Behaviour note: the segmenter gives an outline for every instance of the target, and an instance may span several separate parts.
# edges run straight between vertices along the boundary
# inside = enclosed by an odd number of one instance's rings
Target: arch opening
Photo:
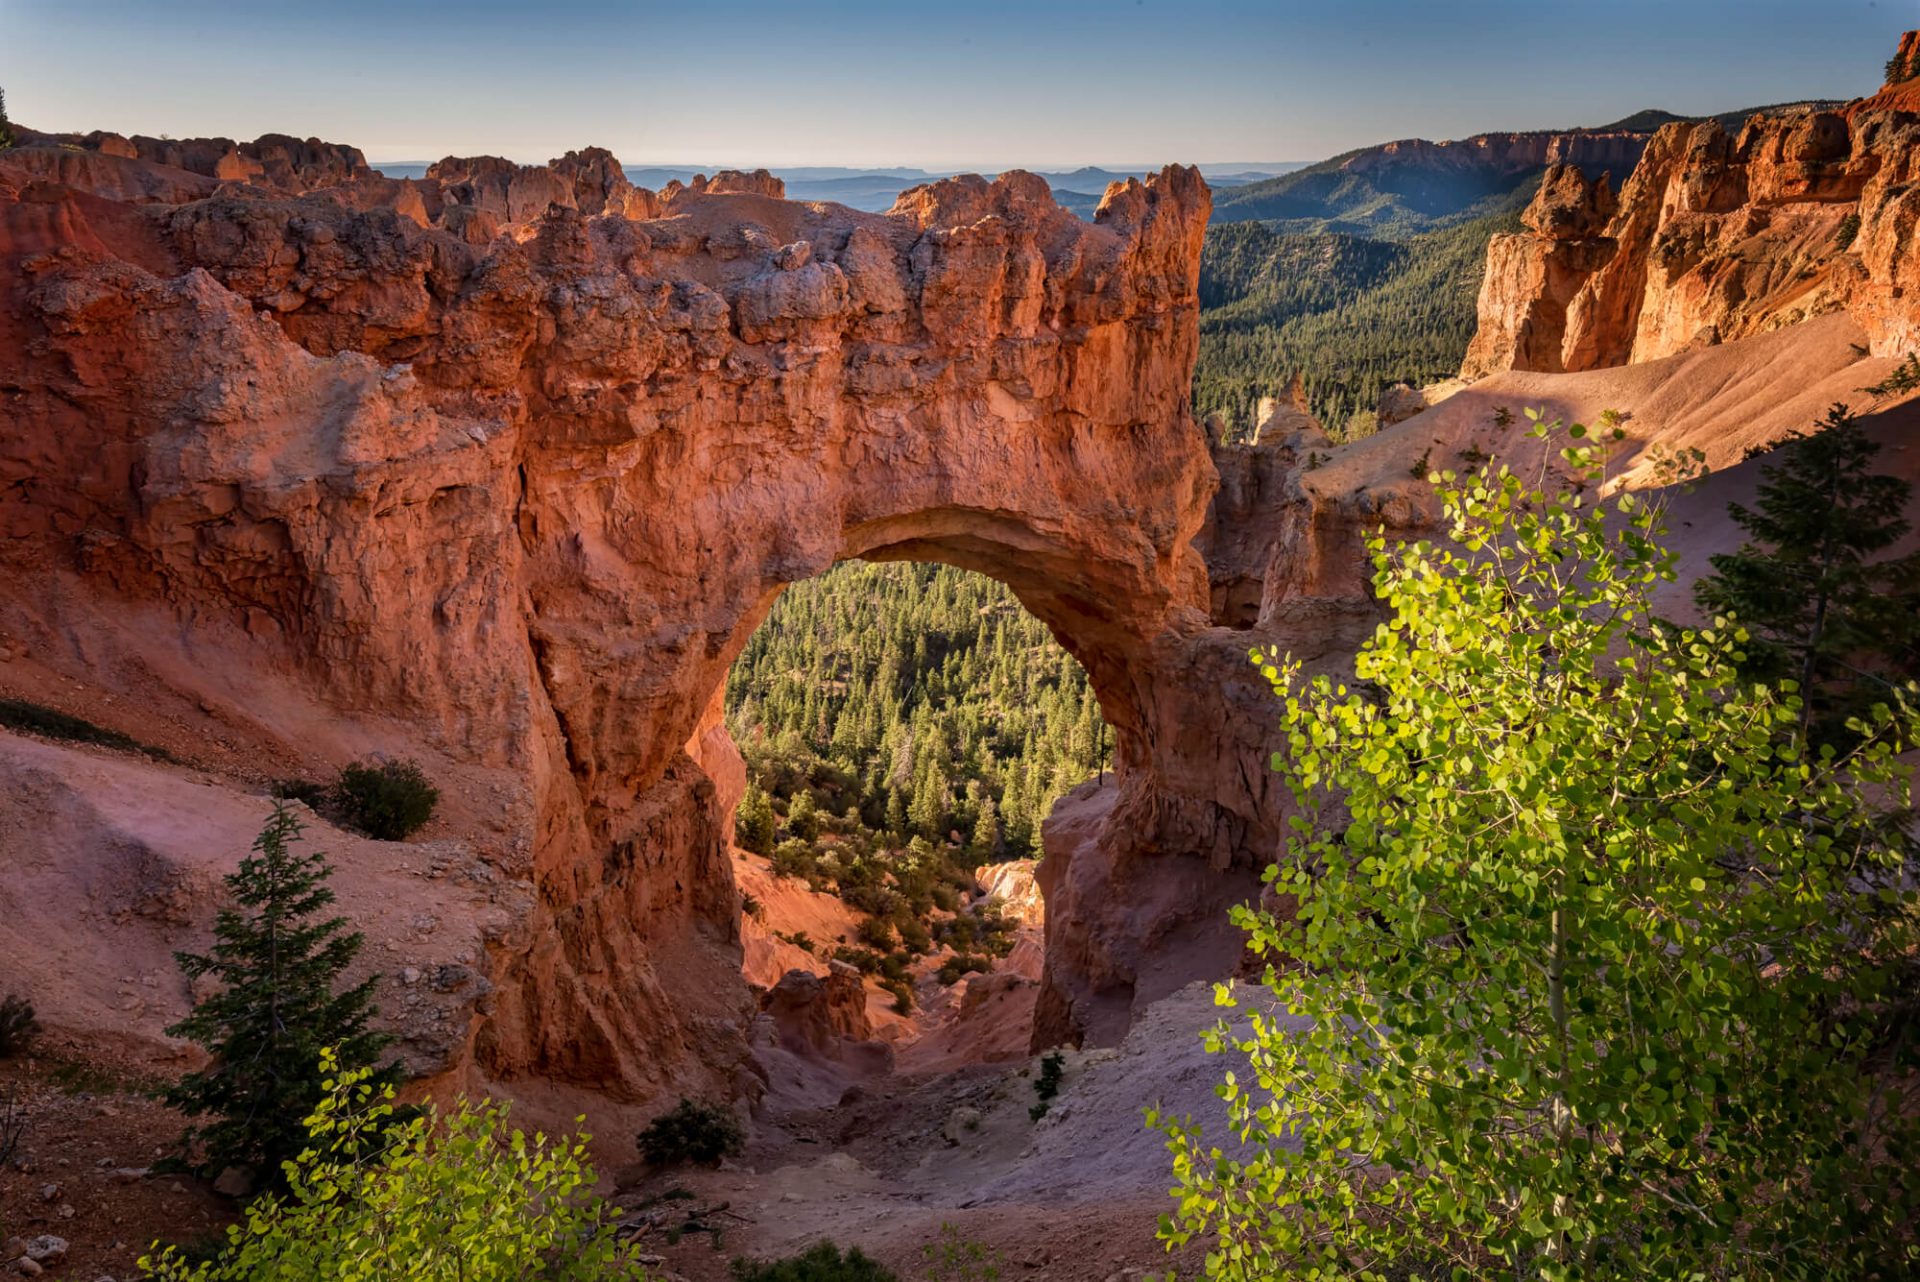
[[[777,1026],[767,1034],[803,1059],[832,1060],[842,1071],[828,1085],[886,1062],[916,1071],[1025,1056],[1028,1050],[1044,955],[1044,906],[1034,875],[1043,853],[1040,826],[1059,798],[1084,784],[1111,782],[1113,743],[1094,678],[1064,643],[1076,620],[1099,618],[1097,606],[1048,593],[1009,563],[1005,544],[959,536],[933,543],[919,537],[875,545],[779,592],[729,668],[724,689],[725,723],[740,754],[744,773],[732,819],[730,859],[741,896],[743,973]],[[822,1045],[818,1011],[803,1019],[794,1008],[799,991],[832,1008],[833,1045]],[[1017,588],[986,568],[1027,583],[1056,618],[1040,618]],[[876,1042],[889,1053],[849,1058],[846,1045]],[[818,1080],[824,1068],[817,1062],[792,1068],[795,1079]],[[827,981],[816,989],[792,970]]]

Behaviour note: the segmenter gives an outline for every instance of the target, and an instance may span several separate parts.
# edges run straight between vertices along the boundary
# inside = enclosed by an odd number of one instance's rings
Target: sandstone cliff
[[[736,897],[725,852],[739,764],[715,718],[722,675],[781,587],[847,557],[942,559],[1002,577],[1088,667],[1117,740],[1111,823],[1076,865],[1174,904],[1197,879],[1251,885],[1251,864],[1274,840],[1256,729],[1194,712],[1245,680],[1241,637],[1210,626],[1207,570],[1194,546],[1216,479],[1188,402],[1206,188],[1191,169],[1113,185],[1092,224],[1067,215],[1031,175],[954,179],[906,193],[888,216],[783,202],[763,175],[723,175],[654,204],[626,189],[611,157],[579,152],[536,175],[494,161],[444,162],[424,185],[329,172],[312,191],[293,152],[284,179],[211,177],[174,163],[247,150],[181,147],[154,161],[102,144],[72,163],[38,155],[0,165],[0,370],[11,426],[0,446],[0,630],[32,665],[9,673],[9,689],[126,711],[128,696],[245,748],[191,758],[237,782],[336,765],[369,747],[425,756],[462,778],[486,778],[484,856],[534,892],[523,921],[487,943],[488,995],[461,1041],[476,1068],[498,1081],[571,1083],[642,1101],[676,1089],[750,1086]],[[1092,1007],[1127,1011],[1135,991],[1138,919],[1108,921],[1089,903],[1078,943],[1051,977],[1051,1035],[1084,1034]]]
[[[1920,162],[1920,115],[1901,89],[1892,88],[1843,110],[1753,117],[1736,133],[1712,122],[1663,126],[1613,201],[1607,181],[1565,166],[1554,169],[1525,215],[1526,231],[1493,238],[1479,301],[1479,327],[1462,368],[1473,378],[1497,370],[1580,371],[1655,359],[1703,345],[1730,341],[1843,309],[1862,326],[1874,356],[1912,352],[1920,335],[1915,273],[1920,197],[1912,185]]]

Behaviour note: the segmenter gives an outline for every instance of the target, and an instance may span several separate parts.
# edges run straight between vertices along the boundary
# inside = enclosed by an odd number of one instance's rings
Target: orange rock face
[[[1494,238],[1479,302],[1479,326],[1461,373],[1472,378],[1497,370],[1578,371],[1653,360],[1699,346],[1741,338],[1842,309],[1863,325],[1874,355],[1900,355],[1913,349],[1920,309],[1913,286],[1920,249],[1913,232],[1920,196],[1910,188],[1920,146],[1920,115],[1867,102],[1846,111],[1752,118],[1736,136],[1715,123],[1667,125],[1656,135],[1619,194],[1617,209],[1602,210],[1599,184],[1587,185],[1577,171],[1555,170],[1528,213],[1529,232]]]
[[[628,189],[610,157],[582,151],[535,172],[496,161],[443,162],[424,185],[361,177],[297,194],[235,184],[179,202],[115,178],[41,170],[0,186],[0,367],[12,418],[0,451],[0,620],[14,636],[71,637],[110,604],[225,652],[343,720],[377,718],[439,755],[519,781],[503,804],[537,902],[522,930],[489,946],[493,997],[469,1037],[470,1062],[499,1081],[536,1077],[640,1098],[744,1081],[749,1020],[727,843],[740,766],[715,715],[723,675],[782,587],[849,557],[944,560],[1004,579],[1087,667],[1118,745],[1105,822],[1055,876],[1070,910],[1047,925],[1074,938],[1048,961],[1048,1033],[1111,1035],[1147,987],[1142,958],[1213,901],[1243,897],[1277,835],[1263,770],[1268,712],[1243,656],[1251,633],[1215,623],[1200,545],[1218,476],[1187,396],[1197,341],[1197,268],[1210,195],[1195,171],[1177,168],[1111,189],[1093,223],[1073,218],[1029,175],[949,180],[906,193],[888,216],[785,202],[759,177],[722,175],[655,208]],[[1273,554],[1221,537],[1229,577],[1261,577]],[[1238,944],[1221,929],[1195,947],[1223,969]],[[157,676],[193,698],[194,673]],[[100,148],[93,160],[149,166]]]

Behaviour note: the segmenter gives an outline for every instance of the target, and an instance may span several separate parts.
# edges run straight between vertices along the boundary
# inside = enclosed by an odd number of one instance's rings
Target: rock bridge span
[[[1308,630],[1337,631],[1350,617],[1352,545],[1315,525],[1279,455],[1217,457],[1189,409],[1206,185],[1182,167],[1111,188],[1091,224],[1067,215],[1031,175],[946,180],[905,194],[886,216],[784,201],[772,183],[739,177],[590,214],[583,200],[516,223],[362,178],[299,192],[186,181],[137,156],[0,157],[0,373],[11,420],[0,449],[0,609],[16,630],[74,636],[100,601],[232,653],[336,715],[489,772],[536,895],[531,919],[491,947],[492,995],[467,1044],[477,1066],[496,1080],[542,1078],[646,1098],[744,1072],[737,915],[725,844],[741,770],[718,716],[724,673],[781,589],[847,558],[942,560],[1004,580],[1086,667],[1116,738],[1115,784],[1049,830],[1050,954],[1037,1037],[1117,1037],[1135,1003],[1234,957],[1224,913],[1277,839],[1262,742],[1268,716],[1245,668],[1248,625],[1306,600]],[[1222,592],[1259,608],[1215,620]]]

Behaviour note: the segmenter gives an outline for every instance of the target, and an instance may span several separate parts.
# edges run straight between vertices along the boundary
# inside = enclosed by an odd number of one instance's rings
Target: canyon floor
[[[769,1108],[754,1120],[747,1150],[717,1167],[649,1168],[609,1161],[626,1145],[602,1137],[602,1185],[657,1272],[701,1282],[726,1278],[733,1258],[787,1256],[822,1240],[861,1249],[907,1278],[958,1276],[934,1272],[924,1252],[941,1241],[979,1246],[1001,1276],[1101,1281],[1197,1265],[1197,1252],[1168,1256],[1155,1239],[1157,1217],[1167,1208],[1168,1160],[1159,1135],[1143,1124],[1143,1100],[1217,1126],[1222,1112],[1212,1092],[1223,1064],[1204,1054],[1197,1032],[1219,1018],[1210,985],[1198,984],[1156,1004],[1118,1049],[1064,1052],[1065,1079],[1045,1116],[1031,1118],[1037,1060],[872,1076],[824,1108]],[[11,1236],[59,1235],[71,1244],[56,1277],[133,1278],[138,1255],[156,1238],[190,1243],[209,1240],[232,1218],[234,1204],[191,1176],[148,1170],[171,1152],[183,1120],[152,1097],[169,1069],[137,1047],[55,1034],[42,1039],[34,1054],[0,1066],[0,1102],[15,1098],[31,1120],[19,1155],[0,1172],[0,1200]]]

